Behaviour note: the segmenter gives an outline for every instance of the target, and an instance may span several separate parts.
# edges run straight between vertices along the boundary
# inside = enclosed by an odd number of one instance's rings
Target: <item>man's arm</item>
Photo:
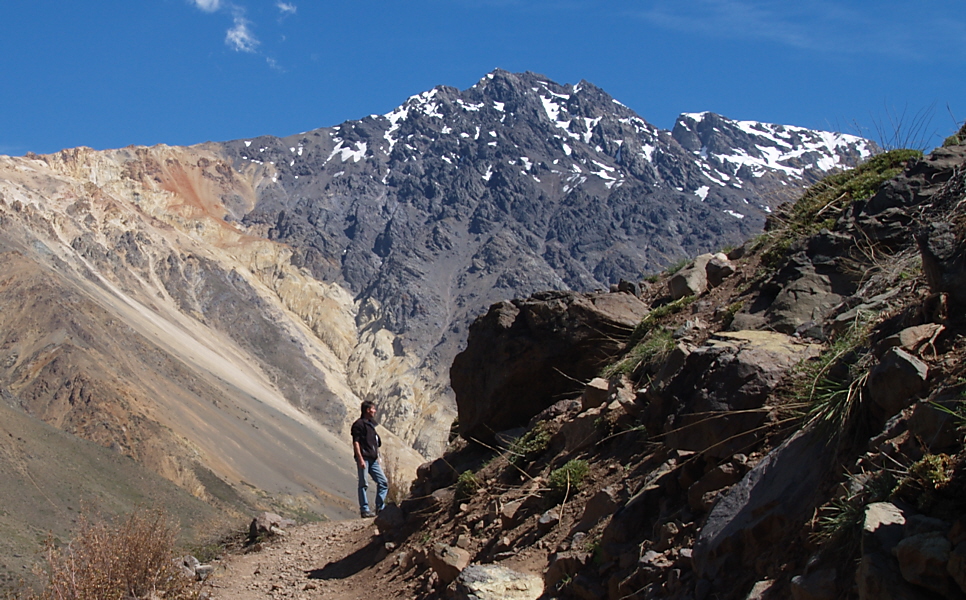
[[[361,447],[358,441],[354,440],[353,442],[353,446],[356,462],[359,468],[365,469],[365,461],[362,455],[361,451]]]

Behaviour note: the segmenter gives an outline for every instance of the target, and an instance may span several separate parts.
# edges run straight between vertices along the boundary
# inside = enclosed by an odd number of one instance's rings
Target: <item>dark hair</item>
[[[361,407],[361,414],[364,418],[366,416],[369,409],[375,407],[375,403],[367,400],[362,402]]]

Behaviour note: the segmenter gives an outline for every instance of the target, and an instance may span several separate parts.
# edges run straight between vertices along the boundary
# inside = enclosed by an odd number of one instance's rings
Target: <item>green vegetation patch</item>
[[[816,359],[803,363],[796,378],[795,393],[799,401],[806,405],[805,424],[815,424],[826,431],[830,437],[836,437],[845,432],[854,421],[863,398],[862,393],[868,373],[871,356],[868,350],[870,323],[869,318],[860,320],[836,338],[828,348]]]
[[[476,493],[480,487],[480,482],[473,471],[467,470],[460,474],[456,482],[455,495],[458,501],[467,499]]]
[[[643,368],[662,363],[674,348],[675,342],[672,331],[662,327],[647,331],[642,340],[626,353],[620,361],[606,367],[602,373],[603,377],[608,378],[618,375],[630,375]]]
[[[544,422],[540,422],[523,436],[513,442],[508,450],[509,460],[514,465],[522,465],[533,461],[548,448],[551,440],[552,434],[548,425]]]
[[[560,502],[568,497],[572,497],[580,488],[585,478],[589,473],[589,465],[586,460],[574,459],[569,461],[559,468],[552,471],[548,477],[549,492],[549,496],[555,503]]]
[[[838,218],[852,202],[871,198],[884,182],[899,175],[908,162],[923,157],[920,150],[898,149],[879,154],[856,168],[828,176],[810,187],[796,203],[776,216],[770,222],[771,229],[760,241],[767,244],[761,260],[763,267],[773,269],[780,263],[795,241],[813,234],[824,228],[832,229]]]

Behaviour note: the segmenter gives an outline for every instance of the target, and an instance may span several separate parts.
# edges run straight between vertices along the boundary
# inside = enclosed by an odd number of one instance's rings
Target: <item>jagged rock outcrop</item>
[[[580,389],[580,382],[590,380],[607,361],[612,359],[622,347],[621,341],[647,313],[647,306],[630,293],[580,294],[569,292],[538,293],[527,299],[496,304],[470,327],[467,348],[455,358],[451,372],[452,387],[461,398],[459,409],[460,436],[490,441],[497,432],[526,424],[530,418],[567,394]]]

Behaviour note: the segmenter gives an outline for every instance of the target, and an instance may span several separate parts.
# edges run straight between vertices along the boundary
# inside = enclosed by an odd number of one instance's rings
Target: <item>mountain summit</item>
[[[283,138],[265,137],[187,147],[132,147],[101,152],[80,148],[43,156],[0,157],[0,393],[8,405],[82,438],[122,453],[210,503],[232,508],[274,497],[278,510],[321,510],[335,516],[351,513],[354,483],[346,431],[363,399],[379,401],[387,448],[403,474],[442,452],[456,411],[447,373],[473,319],[495,302],[548,289],[592,290],[639,278],[673,260],[741,241],[760,230],[769,211],[819,176],[869,157],[874,145],[856,137],[729,119],[709,113],[682,115],[672,131],[658,129],[590,83],[559,85],[538,74],[495,71],[467,90],[441,87],[413,96],[392,112]]]
[[[440,391],[446,387],[445,370],[463,340],[468,323],[490,303],[544,289],[603,290],[623,279],[634,280],[677,259],[742,241],[760,231],[767,213],[831,170],[852,166],[872,154],[875,145],[857,137],[786,126],[732,120],[710,113],[682,115],[671,132],[653,126],[590,82],[562,86],[540,75],[496,70],[465,91],[443,86],[413,96],[392,112],[284,138],[264,137],[219,145],[236,170],[260,181],[255,208],[236,215],[248,229],[294,248],[293,263],[310,271],[315,278],[343,283],[361,305],[377,306],[378,326],[395,335],[396,351],[418,359],[410,367],[432,372]],[[379,398],[401,396],[394,383],[384,386]],[[416,446],[432,454],[440,445],[426,440]]]

